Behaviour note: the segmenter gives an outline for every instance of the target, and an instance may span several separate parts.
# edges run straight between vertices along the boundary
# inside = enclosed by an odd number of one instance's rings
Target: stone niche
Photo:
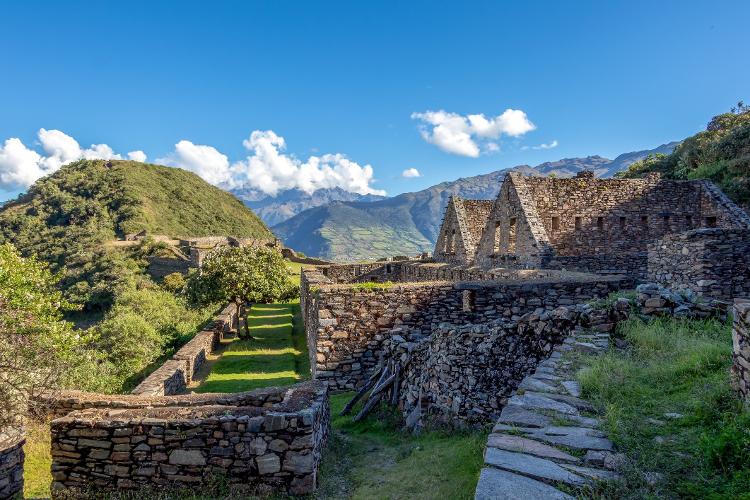
[[[316,489],[318,468],[329,431],[330,422],[327,388],[321,382],[311,381],[287,388],[276,388],[229,395],[195,395],[147,399],[130,396],[116,403],[118,409],[89,407],[82,398],[74,404],[87,408],[74,411],[51,422],[52,448],[53,498],[62,498],[72,494],[85,494],[90,490],[136,489],[144,492],[151,488],[193,488],[223,478],[233,489],[250,494],[306,495]],[[96,406],[104,401],[92,401]]]

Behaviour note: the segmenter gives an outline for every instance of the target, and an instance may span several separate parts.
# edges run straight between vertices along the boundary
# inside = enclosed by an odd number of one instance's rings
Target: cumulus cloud
[[[536,128],[522,110],[506,109],[503,113],[495,117],[487,117],[483,114],[462,115],[441,110],[418,113],[412,113],[411,118],[420,121],[420,132],[424,140],[435,145],[442,150],[454,154],[471,157],[478,157],[483,147],[487,151],[495,151],[499,149],[499,145],[495,141],[505,135],[511,137],[518,137]]]
[[[280,191],[290,189],[298,189],[308,193],[324,188],[341,188],[347,191],[362,194],[370,194],[385,195],[385,191],[372,188],[373,176],[373,169],[371,165],[360,165],[340,153],[309,157],[304,161],[285,153],[286,143],[284,139],[271,130],[264,131],[256,130],[242,143],[251,153],[246,159],[235,163],[231,167],[233,184],[258,190],[273,197]]]
[[[408,168],[403,171],[401,175],[405,178],[414,178],[421,177],[421,173],[415,168]]]
[[[525,146],[521,148],[524,150],[532,149],[535,150],[544,150],[556,148],[559,144],[557,140],[554,140],[549,143],[544,143],[534,146]]]
[[[133,161],[141,162],[145,162],[147,158],[147,155],[141,150],[135,150],[137,151],[132,151],[127,153],[129,159]]]
[[[38,179],[55,171],[63,165],[83,158],[88,159],[121,159],[120,155],[115,153],[110,146],[103,144],[94,144],[87,148],[82,148],[75,139],[59,130],[47,130],[43,128],[38,131],[37,137],[44,155],[40,154],[33,149],[26,147],[19,138],[11,138],[6,140],[0,150],[0,188],[9,190],[26,188]]]
[[[215,185],[226,185],[231,184],[231,175],[229,161],[228,157],[211,146],[203,145],[197,145],[187,140],[181,140],[175,146],[175,151],[165,158],[156,159],[156,163],[182,168],[191,171],[195,173],[208,182]]]

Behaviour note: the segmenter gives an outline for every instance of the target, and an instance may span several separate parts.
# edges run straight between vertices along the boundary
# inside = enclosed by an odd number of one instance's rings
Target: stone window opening
[[[646,216],[641,216],[641,225],[644,231],[647,231],[648,229],[648,217]]]
[[[714,216],[709,216],[705,218],[706,222],[706,226],[710,228],[714,228],[717,227],[717,218]]]
[[[452,230],[451,233],[449,241],[449,248],[448,253],[453,253],[455,252],[456,240],[456,235],[455,230]]]
[[[499,221],[496,221],[494,229],[493,248],[493,254],[500,253],[501,231],[501,226]]]
[[[510,218],[509,222],[508,239],[508,253],[512,254],[516,253],[516,218]]]
[[[557,216],[553,216],[551,219],[551,225],[552,231],[558,231],[559,229],[559,217]]]
[[[688,229],[690,229],[693,227],[693,223],[692,216],[690,215],[686,215],[685,218],[685,224]]]
[[[392,272],[392,265],[390,264],[386,264],[386,274],[391,274]]]
[[[462,293],[462,308],[463,312],[474,312],[475,308],[476,292],[472,290],[464,290]]]
[[[581,228],[581,217],[575,217],[574,224],[575,224],[575,228],[576,230],[580,230]]]
[[[623,231],[625,231],[626,227],[626,221],[627,221],[626,217],[622,216],[619,219],[620,230]]]
[[[663,218],[664,225],[667,230],[669,230],[670,226],[670,215],[664,215]]]
[[[597,230],[601,232],[602,231],[604,230],[604,218],[602,217],[597,217]]]
[[[449,253],[450,243],[450,234],[448,230],[446,229],[444,236],[444,253]]]

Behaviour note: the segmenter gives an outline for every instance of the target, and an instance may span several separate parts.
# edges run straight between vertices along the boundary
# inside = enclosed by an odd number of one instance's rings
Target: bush
[[[0,427],[13,424],[25,413],[29,403],[38,392],[57,387],[63,380],[68,370],[80,362],[79,352],[87,337],[73,331],[71,324],[62,320],[62,312],[73,308],[55,288],[57,279],[45,265],[33,258],[23,259],[11,244],[2,244],[0,250]]]
[[[206,257],[200,270],[188,276],[187,295],[194,304],[202,304],[214,302],[226,303],[237,300],[245,302],[266,303],[294,298],[298,292],[298,288],[291,280],[289,270],[280,252],[268,248],[248,246],[244,247],[222,247],[215,250]]]
[[[176,272],[165,276],[161,284],[162,288],[170,292],[175,294],[180,292],[184,289],[186,284],[186,280],[184,276],[180,272]]]

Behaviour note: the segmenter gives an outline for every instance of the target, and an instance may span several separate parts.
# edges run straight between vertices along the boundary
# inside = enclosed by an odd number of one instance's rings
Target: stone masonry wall
[[[698,294],[727,300],[737,297],[750,297],[750,229],[699,229],[669,236],[652,243],[648,249],[648,279],[677,290],[690,290]]]
[[[572,275],[565,278],[558,274],[555,279],[535,279],[476,282],[425,281],[393,284],[380,287],[362,287],[356,284],[332,284],[316,270],[305,270],[303,274],[301,290],[307,337],[314,378],[325,380],[332,389],[355,389],[378,362],[383,341],[394,334],[394,327],[400,328],[401,335],[411,338],[423,337],[431,334],[433,326],[441,322],[466,323],[486,323],[499,318],[514,318],[541,307],[551,310],[556,307],[605,296],[611,292],[629,286],[631,282],[625,278]]]
[[[744,299],[738,299],[734,301],[733,315],[734,313],[733,326],[733,362],[732,371],[733,381],[738,392],[741,398],[750,406],[750,300]]]
[[[24,453],[23,446],[25,442],[23,435],[20,431],[14,431],[12,432],[0,433],[0,499],[13,498],[22,494],[24,483],[23,471],[24,461]]]
[[[328,434],[330,418],[326,386],[319,382],[309,382],[289,388],[282,403],[266,406],[237,406],[217,405],[107,410],[88,409],[74,412],[51,422],[52,448],[53,498],[102,490],[158,488],[170,487],[191,488],[223,478],[233,487],[251,494],[284,494],[301,495],[313,493],[317,483],[317,471]]]
[[[198,333],[159,368],[152,373],[137,386],[132,392],[133,394],[154,396],[179,394],[185,390],[195,374],[206,360],[208,356],[218,345],[223,335],[236,329],[238,324],[239,309],[237,304],[232,303],[227,306],[217,315],[209,326],[210,330],[205,330]]]

